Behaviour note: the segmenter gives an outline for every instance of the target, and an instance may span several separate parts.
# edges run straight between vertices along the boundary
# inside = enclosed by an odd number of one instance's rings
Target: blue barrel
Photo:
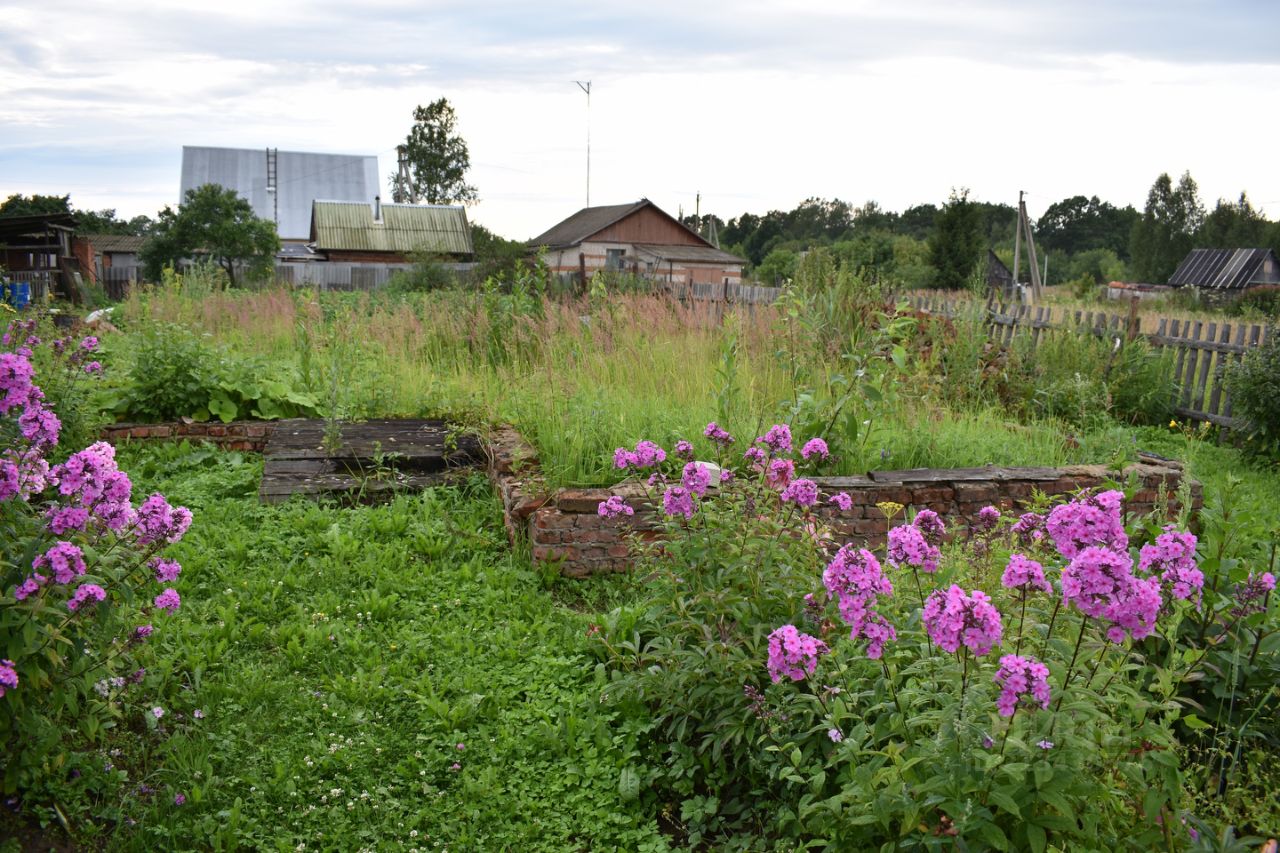
[[[15,282],[10,287],[10,303],[16,308],[20,310],[27,308],[31,300],[31,286],[29,282]]]

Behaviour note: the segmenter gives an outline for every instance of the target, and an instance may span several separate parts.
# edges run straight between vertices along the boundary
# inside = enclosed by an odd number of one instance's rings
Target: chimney
[[[374,214],[374,219],[375,223],[380,223],[382,220],[382,212],[380,196],[375,196],[373,208]]]

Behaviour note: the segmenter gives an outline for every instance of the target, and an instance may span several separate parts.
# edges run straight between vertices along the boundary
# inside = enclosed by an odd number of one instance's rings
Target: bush
[[[1232,397],[1233,411],[1248,423],[1248,441],[1255,450],[1276,460],[1280,460],[1280,327],[1273,326],[1268,329],[1267,339],[1265,343],[1246,352],[1238,363],[1232,366],[1226,376],[1227,388]]]

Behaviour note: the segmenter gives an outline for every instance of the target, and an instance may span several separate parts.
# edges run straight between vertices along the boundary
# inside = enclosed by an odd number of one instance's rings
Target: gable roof
[[[583,208],[526,244],[532,247],[545,247],[549,249],[561,249],[579,245],[594,235],[646,208],[651,208],[654,212],[688,232],[698,243],[714,249],[713,245],[646,198],[627,204]]]
[[[1168,281],[1170,285],[1203,287],[1215,289],[1237,289],[1245,287],[1252,283],[1261,283],[1259,272],[1269,257],[1273,269],[1277,262],[1275,254],[1269,249],[1256,248],[1252,249],[1195,249],[1182,261]]]
[[[123,253],[135,253],[140,252],[147,238],[143,236],[107,234],[87,234],[82,236],[92,245],[95,252],[100,253],[116,252]]]
[[[470,255],[475,253],[464,207],[458,206],[393,204],[381,205],[382,221],[374,222],[373,205],[361,202],[314,201],[309,237],[319,251],[339,250],[406,254],[417,251],[454,255]]]
[[[305,240],[309,232],[312,202],[318,198],[371,203],[379,193],[377,156],[276,151],[276,198],[267,190],[268,170],[266,149],[249,149],[183,146],[180,200],[185,199],[186,191],[211,183],[233,190],[252,205],[256,216],[277,222],[277,233],[282,239]]]

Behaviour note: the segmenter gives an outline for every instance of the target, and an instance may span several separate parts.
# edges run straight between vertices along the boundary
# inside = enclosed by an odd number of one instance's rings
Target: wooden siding
[[[669,245],[706,245],[706,243],[679,224],[656,210],[651,206],[647,206],[592,235],[589,240],[596,242],[641,243]]]

